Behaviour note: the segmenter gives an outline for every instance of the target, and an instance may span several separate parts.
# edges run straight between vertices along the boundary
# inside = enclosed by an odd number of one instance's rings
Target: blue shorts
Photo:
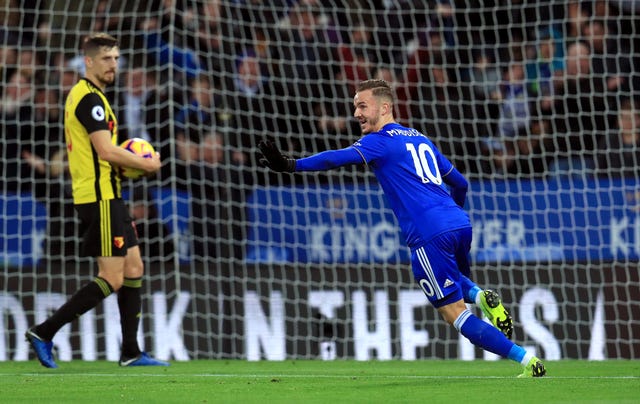
[[[472,237],[472,227],[468,227],[443,233],[431,240],[423,246],[411,251],[411,261],[414,278],[420,286],[433,306],[438,308],[457,301],[463,298],[461,275],[470,277],[469,254]]]

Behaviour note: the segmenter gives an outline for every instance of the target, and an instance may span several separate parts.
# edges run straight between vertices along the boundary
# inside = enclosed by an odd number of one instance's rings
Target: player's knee
[[[144,270],[144,266],[142,262],[143,261],[133,261],[131,262],[127,262],[128,265],[125,268],[124,273],[124,277],[127,278],[139,278],[143,276]]]
[[[104,274],[99,274],[99,277],[105,280],[111,287],[114,292],[116,292],[122,287],[123,283],[124,280],[122,276],[112,275],[102,273]]]
[[[446,321],[449,325],[454,325],[454,323],[457,318],[457,316],[455,316],[449,313],[442,313],[441,311],[441,316],[445,322]]]
[[[130,249],[125,261],[124,276],[126,278],[139,278],[143,276],[144,270],[144,265],[142,259],[140,255],[139,249],[137,246],[131,249]]]
[[[453,325],[460,315],[460,314],[466,310],[466,307],[462,299],[453,303],[442,306],[437,309],[441,316],[448,324]]]

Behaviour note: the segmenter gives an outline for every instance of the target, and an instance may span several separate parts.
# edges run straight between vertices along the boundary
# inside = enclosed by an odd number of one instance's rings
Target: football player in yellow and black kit
[[[135,226],[121,195],[121,180],[118,167],[129,167],[141,169],[150,174],[160,170],[161,164],[158,153],[148,160],[118,147],[117,119],[104,93],[106,87],[115,81],[120,54],[118,41],[113,37],[102,32],[86,37],[83,42],[83,49],[86,74],[69,92],[65,106],[65,133],[75,208],[82,222],[83,236],[82,255],[96,257],[99,270],[97,277],[79,290],[47,320],[28,330],[25,335],[42,365],[49,368],[58,367],[52,356],[53,337],[60,328],[99,304],[104,298],[117,291],[122,331],[122,349],[119,364],[123,366],[168,366],[167,362],[155,359],[140,350],[136,339],[141,309],[141,287],[143,267]]]

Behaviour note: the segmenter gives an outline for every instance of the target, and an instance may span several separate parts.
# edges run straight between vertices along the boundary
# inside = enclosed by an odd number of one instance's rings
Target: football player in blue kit
[[[394,99],[391,87],[383,80],[367,80],[359,84],[354,97],[354,116],[359,122],[363,136],[351,146],[343,149],[326,151],[297,160],[284,156],[273,142],[266,140],[260,141],[261,163],[275,171],[286,172],[322,171],[353,164],[366,164],[373,170],[398,221],[411,253],[411,263],[415,280],[443,318],[476,346],[522,364],[525,370],[518,377],[543,377],[546,373],[544,365],[538,358],[510,340],[513,329],[513,322],[496,291],[480,289],[470,278],[469,254],[472,237],[472,228],[468,214],[463,210],[468,184],[464,177],[427,137],[415,129],[404,127],[395,121],[393,113]],[[478,305],[494,326],[488,324],[473,314],[464,302]]]

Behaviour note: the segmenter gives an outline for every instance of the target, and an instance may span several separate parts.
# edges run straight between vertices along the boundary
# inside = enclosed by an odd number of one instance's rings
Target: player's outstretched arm
[[[295,159],[284,156],[275,144],[268,140],[263,140],[259,142],[258,147],[261,153],[259,160],[260,164],[275,171],[282,172],[294,172],[296,167],[296,161]]]
[[[328,150],[306,157],[297,160],[283,156],[279,149],[271,141],[265,140],[260,142],[258,146],[260,150],[259,162],[264,166],[268,167],[276,171],[285,172],[322,171],[353,164],[359,164],[366,163],[362,154],[353,147],[349,147],[337,150]]]

